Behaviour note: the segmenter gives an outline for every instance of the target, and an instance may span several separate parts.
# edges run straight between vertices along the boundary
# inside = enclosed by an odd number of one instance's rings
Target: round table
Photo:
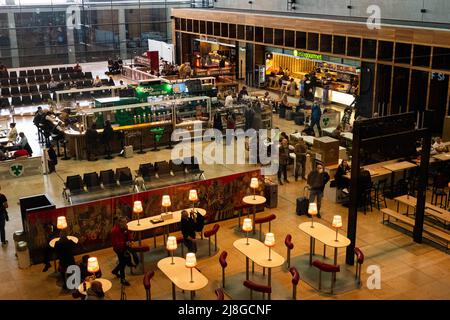
[[[55,245],[58,240],[59,242],[60,238],[58,237],[53,239],[49,242],[49,246],[53,248],[54,248]],[[67,236],[68,239],[74,241],[72,242],[78,243],[79,239],[77,237],[73,236]]]
[[[259,205],[266,203],[266,198],[263,196],[255,195],[251,195],[249,196],[245,196],[242,201],[246,204],[248,205],[252,205],[253,207],[253,231],[254,235],[256,233],[255,226],[256,210],[256,206]],[[239,213],[238,227],[239,229],[241,224],[240,219],[240,215]],[[247,217],[249,216],[248,214]]]
[[[96,278],[95,281],[97,281],[101,282],[103,290],[105,293],[111,289],[112,287],[112,282],[109,280],[102,278]],[[83,286],[83,283],[81,283],[78,288],[78,290],[81,294],[86,295],[86,291],[85,293]],[[90,281],[86,281],[86,290],[90,288],[91,284],[91,282]]]

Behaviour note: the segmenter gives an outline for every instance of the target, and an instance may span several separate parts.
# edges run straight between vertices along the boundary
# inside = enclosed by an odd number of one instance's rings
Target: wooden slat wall
[[[315,65],[313,61],[298,59],[297,58],[284,55],[280,55],[275,53],[273,55],[273,61],[275,66],[280,66],[284,68],[288,68],[292,73],[298,73],[296,72],[304,73],[308,73],[315,69],[314,68]]]

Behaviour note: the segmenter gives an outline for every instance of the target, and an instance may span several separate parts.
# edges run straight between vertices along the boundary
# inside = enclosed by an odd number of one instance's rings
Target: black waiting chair
[[[129,185],[133,183],[133,179],[131,171],[129,167],[124,167],[120,168],[117,168],[116,171],[116,180],[122,185]]]
[[[83,180],[89,192],[90,191],[99,190],[101,187],[100,179],[98,174],[96,173],[98,172],[93,172],[89,173],[85,173],[83,176]]]
[[[25,105],[31,105],[32,103],[32,99],[30,95],[22,95],[22,104]]]
[[[21,87],[20,88],[20,94],[26,94],[30,93],[29,88],[27,86],[23,86]]]
[[[42,74],[45,75],[49,75],[50,74],[50,70],[48,69],[42,69]]]
[[[42,73],[44,72],[40,69],[35,69],[35,74],[36,76],[44,74]]]
[[[385,195],[386,195],[386,191],[387,179],[382,179],[377,182],[372,188],[372,196],[371,194],[372,199],[372,203],[376,206],[379,211],[380,209],[380,204],[384,204],[385,209],[387,206]]]
[[[45,93],[42,93],[42,101],[45,101],[52,100],[51,94],[47,92],[43,92]]]
[[[141,176],[143,177],[144,181],[150,181],[153,179],[151,178],[155,176],[155,169],[152,163],[146,163],[144,164],[140,164],[139,167],[138,171]]]
[[[93,79],[92,72],[85,72],[85,73],[84,76],[85,74],[85,79]]]
[[[39,75],[41,76],[37,76],[35,77],[37,85],[38,84],[40,84],[45,82],[44,77],[45,76]]]
[[[66,69],[68,73],[73,73],[74,72],[74,68],[72,67],[67,67],[67,69]]]
[[[38,104],[42,103],[42,99],[40,94],[38,93],[34,93],[36,94],[33,94],[31,99],[33,104]]]
[[[66,181],[65,187],[69,190],[71,194],[78,194],[83,192],[84,191],[84,187],[82,179],[80,175],[75,175],[71,176],[67,176]]]
[[[54,75],[55,74],[59,74],[59,72],[58,68],[52,68],[52,74]]]
[[[12,97],[11,105],[12,104],[14,106],[21,106],[22,104],[22,100],[20,96],[16,96]]]
[[[5,78],[3,79],[1,79],[0,82],[1,86],[4,87],[8,87],[9,85],[9,79]]]
[[[39,90],[41,93],[48,92],[48,88],[47,84],[42,84],[39,86]]]
[[[29,87],[29,92],[32,93],[37,93],[39,91],[36,85],[32,85],[30,86]]]
[[[26,70],[22,70],[20,71],[19,72],[19,77],[26,77],[27,75],[27,74]]]
[[[117,186],[117,183],[115,178],[114,171],[111,169],[107,170],[100,171],[100,180],[104,188]]]
[[[10,103],[8,98],[4,97],[5,98],[0,98],[0,108],[6,108],[10,107]]]
[[[16,96],[20,95],[19,87],[11,87],[11,96]]]
[[[10,78],[10,86],[17,86],[18,84],[18,79],[16,78]]]
[[[84,80],[83,82],[83,86],[86,88],[88,88],[92,87],[93,83],[92,80]]]
[[[26,83],[26,78],[18,78],[18,84],[21,85],[25,85],[26,87],[27,81]]]
[[[1,88],[1,96],[4,97],[9,97],[11,95],[10,90],[9,88],[3,87],[5,88]]]
[[[35,71],[32,69],[28,70],[27,71],[27,75],[28,77],[33,76],[35,75]]]
[[[12,78],[17,78],[17,72],[15,71],[11,71],[9,74],[9,78],[11,79]]]
[[[67,68],[65,67],[59,67],[59,73],[67,73]]]
[[[186,168],[187,173],[195,175],[198,175],[199,180],[203,175],[204,177],[204,171],[200,169],[198,161],[198,159],[194,156],[190,157],[185,157],[183,162],[184,162]]]
[[[36,80],[34,76],[30,76],[27,78],[28,84],[35,84],[36,82]]]
[[[70,79],[69,74],[65,73],[62,73],[61,76],[61,81],[69,81]]]
[[[171,170],[168,162],[166,161],[157,161],[159,162],[155,162],[155,170],[159,178],[170,176],[171,176]]]
[[[44,82],[50,82],[52,77],[51,75],[44,75]],[[54,79],[55,81],[57,80],[55,79]]]
[[[174,162],[175,161],[170,160],[169,163],[170,169],[175,176],[178,176],[185,175],[185,166],[182,160],[180,158],[179,160]]]

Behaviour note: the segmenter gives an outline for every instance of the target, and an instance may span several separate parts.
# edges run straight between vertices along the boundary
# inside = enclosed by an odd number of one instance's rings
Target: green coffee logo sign
[[[149,96],[153,96],[168,95],[172,93],[172,88],[171,84],[165,83],[164,84],[160,84],[148,86],[139,86],[135,89],[137,97],[142,100],[143,99]]]
[[[24,169],[23,165],[19,164],[15,164],[10,167],[10,174],[15,177],[19,177],[23,175],[24,171]]]
[[[307,59],[318,60],[323,60],[323,55],[319,54],[310,53],[306,52],[303,52],[296,50],[293,51],[294,56],[303,58]]]

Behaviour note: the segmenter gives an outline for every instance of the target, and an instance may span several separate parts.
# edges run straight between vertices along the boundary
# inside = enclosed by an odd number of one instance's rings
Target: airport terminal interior
[[[450,299],[450,7],[447,1],[429,0],[405,4],[399,0],[358,2],[343,0],[309,1],[281,0],[263,1],[201,0],[133,1],[0,0],[0,267],[0,300],[433,300]]]

